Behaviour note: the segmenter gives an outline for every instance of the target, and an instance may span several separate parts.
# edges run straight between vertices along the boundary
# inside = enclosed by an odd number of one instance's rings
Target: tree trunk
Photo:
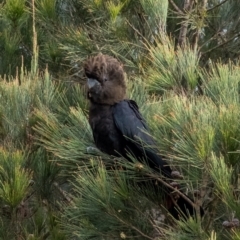
[[[188,26],[188,12],[192,9],[193,3],[193,1],[191,0],[185,0],[184,5],[183,11],[185,15],[181,25],[178,41],[178,43],[180,47],[184,47],[186,43],[186,39]]]

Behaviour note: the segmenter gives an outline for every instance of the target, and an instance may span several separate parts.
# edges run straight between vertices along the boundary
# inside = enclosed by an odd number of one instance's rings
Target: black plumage
[[[170,180],[172,178],[171,173],[172,171],[165,160],[164,160],[154,151],[149,147],[142,147],[145,146],[154,146],[155,144],[151,136],[147,133],[148,129],[146,124],[139,111],[137,104],[132,100],[127,100],[125,96],[126,91],[125,74],[122,66],[115,58],[105,55],[100,54],[94,57],[90,57],[86,62],[84,66],[85,73],[88,79],[88,97],[90,101],[89,118],[89,122],[92,129],[94,140],[97,147],[102,151],[108,154],[116,156],[121,155],[128,159],[129,152],[133,155],[140,161],[144,160],[153,169],[161,173]],[[170,195],[173,189],[167,188],[167,201],[166,206],[171,214],[177,219],[179,216],[179,209],[186,217],[189,215],[193,216],[195,214],[195,210],[192,204],[188,201],[183,196],[179,195],[175,202]]]

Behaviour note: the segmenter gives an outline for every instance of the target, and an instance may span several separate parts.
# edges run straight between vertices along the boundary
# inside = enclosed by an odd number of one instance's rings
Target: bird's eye
[[[107,80],[107,78],[104,78],[104,82],[108,81]]]

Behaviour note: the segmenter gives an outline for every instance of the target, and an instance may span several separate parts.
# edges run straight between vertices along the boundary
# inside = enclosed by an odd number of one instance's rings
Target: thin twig
[[[33,38],[33,58],[32,62],[33,60],[32,67],[33,73],[36,74],[37,70],[38,58],[38,54],[37,37],[36,26],[35,9],[35,0],[32,0],[32,18],[33,24],[32,22]]]
[[[174,0],[169,0],[169,1],[177,12],[180,14],[183,14],[182,10],[172,1]]]
[[[207,12],[211,11],[220,6],[229,0],[226,0],[222,1],[222,2],[207,10]]]
[[[169,184],[159,177],[158,178],[155,174],[151,173],[147,173],[146,175],[150,177],[152,177],[163,184],[164,185],[180,195],[185,200],[190,204],[192,205],[192,207],[196,208],[196,204],[193,202],[179,190],[175,188]]]
[[[205,20],[208,24],[209,27],[216,32],[212,37],[203,44],[201,44],[203,45],[199,48],[203,48],[201,47],[204,45],[218,35],[221,39],[223,42],[224,40],[224,39],[220,33],[220,31],[215,28],[207,18]]]
[[[63,190],[60,188],[58,183],[56,182],[53,183],[53,184],[56,188],[62,195],[65,199],[66,201],[70,203],[72,200],[72,199],[68,197],[64,190]]]
[[[215,32],[217,33],[213,33],[215,34],[211,36],[213,37],[211,37],[202,44],[199,48],[202,49],[202,47],[211,41],[215,38],[216,38],[219,33],[220,32]]]
[[[134,27],[127,19],[126,22],[135,32],[147,42],[146,38],[143,36],[141,32],[139,32],[139,30]]]
[[[205,54],[211,52],[211,51],[223,46],[224,45],[228,43],[237,37],[239,37],[240,35],[240,33],[237,34],[231,38],[224,42],[208,50],[202,53]]]

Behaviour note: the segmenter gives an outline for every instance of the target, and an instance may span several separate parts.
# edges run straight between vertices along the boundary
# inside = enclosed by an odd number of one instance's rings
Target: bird
[[[146,122],[140,113],[139,108],[136,102],[126,97],[126,75],[122,63],[112,56],[101,54],[91,56],[84,62],[84,72],[87,79],[87,97],[89,100],[89,123],[91,127],[95,144],[98,149],[103,152],[113,156],[121,156],[130,161],[129,153],[140,162],[145,163],[154,171],[158,172],[164,177],[173,181],[172,170],[168,163],[155,151],[148,146],[152,146],[156,145],[154,140],[151,136]],[[172,188],[167,186],[167,200],[166,207],[171,215],[178,220],[181,216],[185,218],[196,216],[196,211],[192,199],[182,193],[175,198],[171,197]],[[203,209],[200,208],[201,215],[203,215]]]

